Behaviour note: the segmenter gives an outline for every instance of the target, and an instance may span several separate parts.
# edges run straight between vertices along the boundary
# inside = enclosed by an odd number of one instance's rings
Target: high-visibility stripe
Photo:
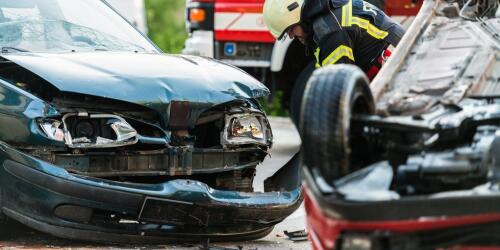
[[[315,67],[317,68],[321,67],[320,62],[319,56],[320,52],[320,48],[319,47],[315,50],[314,54],[316,59],[316,62]]]
[[[347,57],[353,61],[355,61],[354,58],[352,48],[349,47],[344,45],[341,45],[338,47],[324,59],[321,65],[322,66],[324,66],[334,64],[339,61],[343,56]]]
[[[348,14],[347,13],[347,7],[345,4],[342,8],[342,19],[341,24],[343,27],[347,27],[348,20],[347,19]]]
[[[342,7],[342,21],[341,25],[344,27],[349,27],[351,26],[352,8],[352,0],[349,0],[347,4]]]
[[[348,5],[347,3],[348,9],[348,24],[346,25],[351,26],[352,24],[352,19],[351,21],[353,14],[352,16],[353,10],[352,12],[353,7],[352,0],[349,0]]]
[[[387,37],[388,33],[389,32],[385,31],[379,29],[367,20],[357,17],[352,17],[352,25],[355,25],[361,28],[366,30],[368,34],[377,39],[383,39]]]

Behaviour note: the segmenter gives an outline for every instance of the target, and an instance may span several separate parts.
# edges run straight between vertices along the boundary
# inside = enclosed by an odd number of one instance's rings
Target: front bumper
[[[222,240],[243,240],[259,238],[268,234],[275,224],[283,220],[297,208],[302,200],[302,192],[299,186],[281,192],[249,193],[215,190],[198,181],[188,180],[175,180],[159,184],[140,184],[117,182],[83,176],[71,175],[63,169],[32,157],[16,150],[5,144],[0,144],[0,158],[2,162],[0,169],[1,194],[0,199],[3,213],[7,216],[35,229],[61,237],[81,240],[115,242],[167,242],[196,241],[208,238],[213,241]],[[294,162],[281,168],[285,170]]]

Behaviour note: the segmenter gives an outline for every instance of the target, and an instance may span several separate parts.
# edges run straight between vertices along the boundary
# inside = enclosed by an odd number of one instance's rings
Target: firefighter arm
[[[320,67],[339,63],[354,64],[355,60],[353,50],[352,43],[347,33],[342,29],[327,36],[319,42],[319,46],[315,53],[316,59],[316,67]]]
[[[399,44],[399,42],[402,38],[405,32],[404,28],[399,24],[393,21],[388,18],[391,22],[391,23],[385,25],[389,26],[387,27],[388,35],[386,38],[386,41],[395,47]]]

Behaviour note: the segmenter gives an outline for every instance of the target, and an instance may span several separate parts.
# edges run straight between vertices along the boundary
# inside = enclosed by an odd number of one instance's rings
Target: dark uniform
[[[394,22],[382,11],[373,5],[361,0],[305,0],[302,13],[301,22],[307,32],[312,35],[313,42],[315,49],[315,54],[317,62],[316,67],[339,63],[348,63],[357,65],[366,72],[379,63],[379,59],[390,44],[394,46],[398,44],[404,33],[404,29],[399,24]]]

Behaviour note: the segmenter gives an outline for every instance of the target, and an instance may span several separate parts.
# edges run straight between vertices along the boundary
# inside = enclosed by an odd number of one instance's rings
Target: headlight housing
[[[39,122],[40,127],[49,138],[54,140],[64,142],[70,148],[104,148],[125,146],[137,143],[138,139],[137,137],[138,133],[125,119],[119,116],[108,114],[69,113],[63,116],[61,121],[53,119],[46,119]]]
[[[234,145],[255,144],[267,146],[271,146],[272,142],[272,132],[268,121],[266,117],[259,113],[245,113],[243,114],[237,114],[227,115],[225,119],[225,127],[222,135],[221,142],[224,147]]]

